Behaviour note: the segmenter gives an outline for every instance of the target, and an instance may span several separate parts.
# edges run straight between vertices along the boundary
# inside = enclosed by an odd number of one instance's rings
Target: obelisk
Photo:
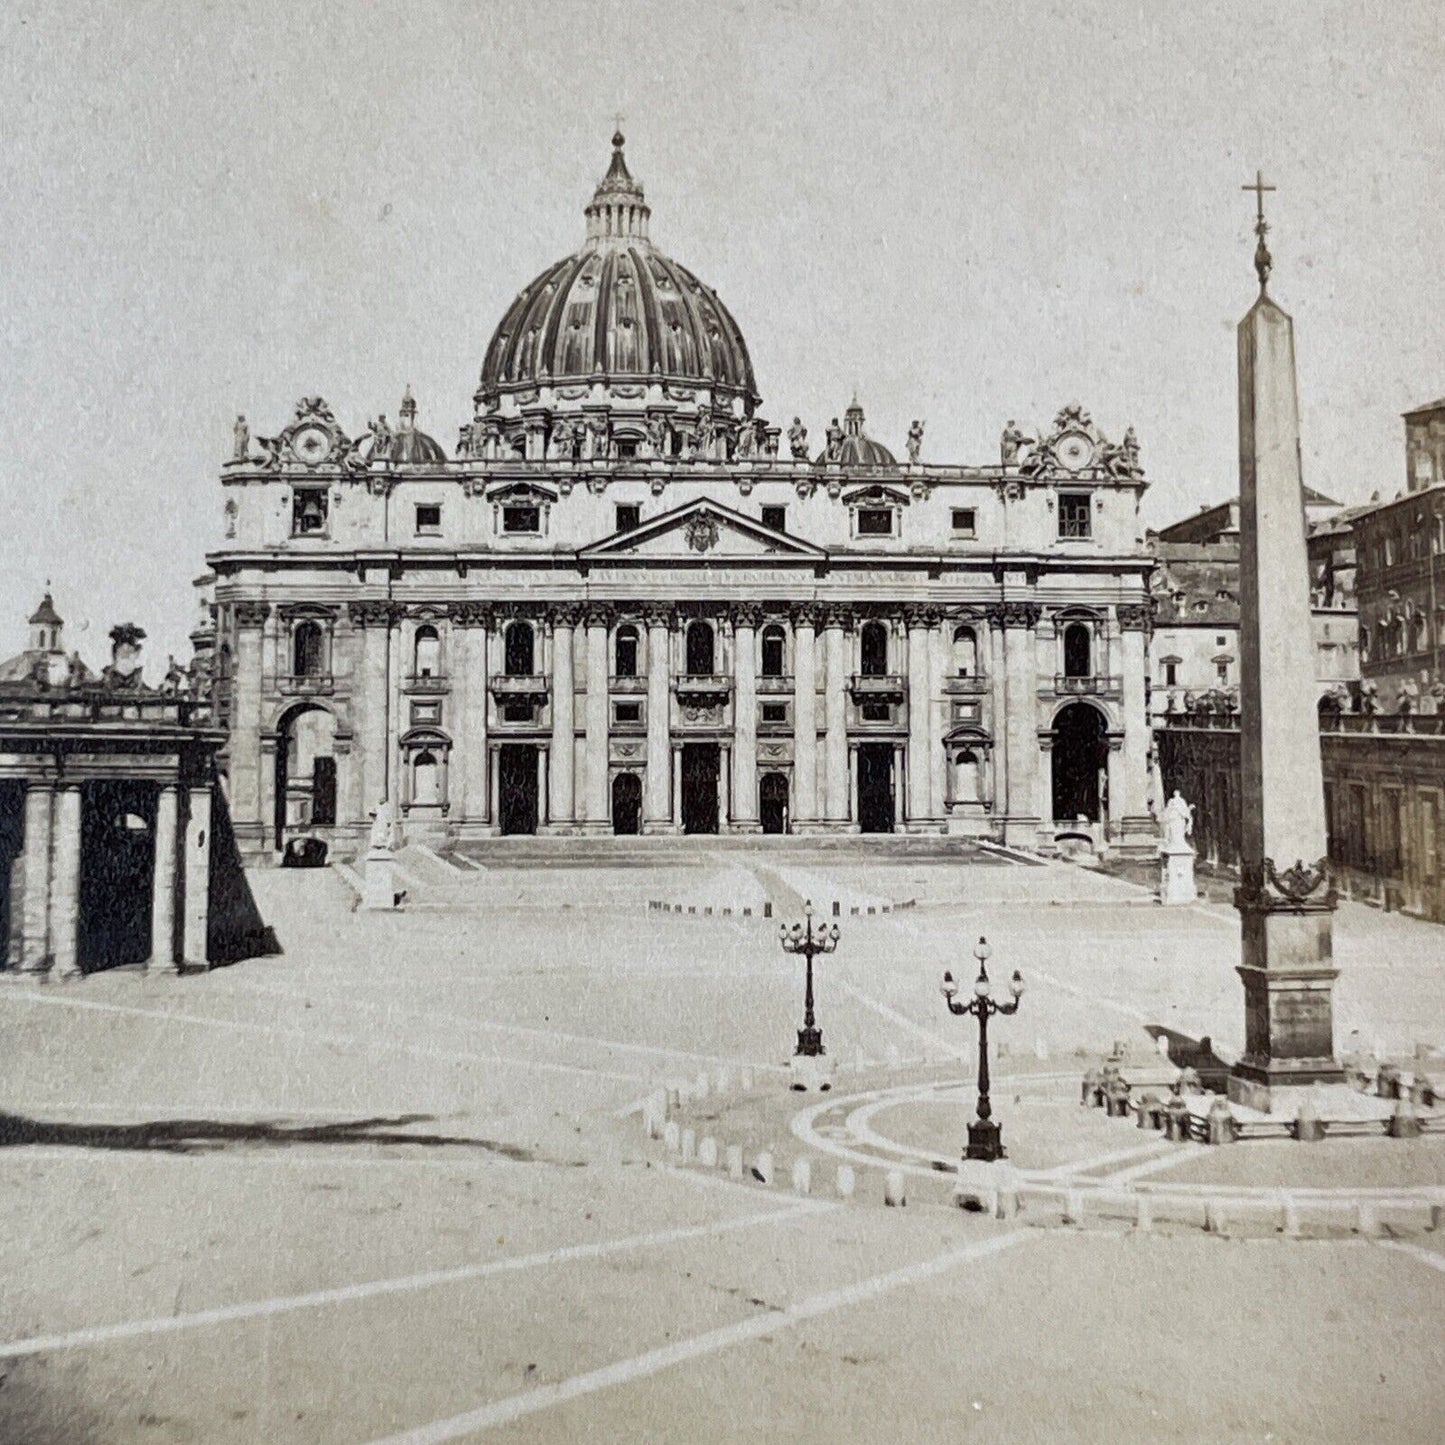
[[[1246,1007],[1245,1050],[1230,1079],[1231,1100],[1268,1110],[1272,1093],[1284,1087],[1338,1081],[1343,1075],[1334,1056],[1332,922],[1336,899],[1329,878],[1313,652],[1292,320],[1266,292],[1271,265],[1262,195],[1272,189],[1259,174],[1250,189],[1257,195],[1256,250],[1259,296],[1238,327],[1241,599],[1241,882],[1234,898],[1241,918],[1241,965]]]

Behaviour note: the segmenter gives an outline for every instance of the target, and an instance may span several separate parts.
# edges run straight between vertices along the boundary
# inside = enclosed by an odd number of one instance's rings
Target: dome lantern
[[[613,154],[608,171],[598,186],[591,202],[585,209],[588,243],[599,244],[609,241],[648,243],[648,225],[650,210],[645,202],[642,185],[629,173],[623,151],[625,138],[619,129],[612,138]]]

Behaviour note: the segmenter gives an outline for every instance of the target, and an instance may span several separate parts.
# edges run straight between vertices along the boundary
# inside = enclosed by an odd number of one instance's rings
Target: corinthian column
[[[670,640],[671,612],[665,607],[652,606],[646,609],[644,616],[647,632],[647,671],[645,832],[669,832],[672,826],[670,720]]]
[[[1149,604],[1119,604],[1116,611],[1120,631],[1123,738],[1118,768],[1121,772],[1119,809],[1121,813],[1122,847],[1132,851],[1147,851],[1152,856],[1157,850],[1157,829],[1148,809],[1150,731],[1146,704],[1147,640],[1151,617]]]
[[[489,638],[494,619],[492,609],[485,604],[462,603],[452,611],[453,635],[457,642],[461,662],[454,670],[453,685],[458,694],[459,719],[452,725],[460,737],[460,820],[464,826],[487,828],[493,821],[490,808],[488,725],[489,686],[488,659]]]
[[[758,831],[757,744],[757,680],[756,635],[761,619],[761,609],[751,603],[734,606],[734,679],[733,820],[737,832]]]
[[[594,604],[586,612],[587,684],[585,708],[585,816],[589,831],[605,831],[608,822],[609,702],[608,629],[611,618],[611,608]]]
[[[794,694],[793,721],[794,756],[793,783],[793,827],[796,832],[801,825],[811,824],[817,820],[817,748],[815,632],[819,611],[814,604],[803,604],[793,610]]]
[[[154,859],[152,881],[152,939],[148,967],[152,970],[170,970],[176,966],[175,939],[178,845],[178,791],[176,785],[164,784],[158,789],[154,831]]]
[[[845,824],[849,818],[849,764],[847,730],[847,685],[846,634],[853,624],[852,611],[847,606],[829,606],[824,616],[825,684],[825,785],[824,814],[826,821]]]
[[[932,679],[930,649],[931,631],[938,621],[938,609],[910,605],[905,611],[908,653],[908,744],[906,764],[907,776],[907,817],[911,824],[925,824],[931,815],[932,779],[931,775],[930,722]]]
[[[574,606],[562,606],[553,611],[552,735],[550,779],[550,816],[553,824],[565,828],[574,821],[575,692],[574,647],[575,629],[581,619],[580,609]]]
[[[1040,819],[1038,802],[1040,749],[1038,740],[1037,709],[1038,676],[1034,631],[1042,611],[1037,603],[1019,601],[999,604],[990,611],[990,622],[1002,628],[1003,642],[1004,743],[1006,754],[1006,792],[1003,823],[1004,842],[1035,845]]]
[[[230,796],[235,834],[244,847],[253,852],[262,850],[269,821],[262,815],[261,740],[262,702],[262,631],[271,609],[267,602],[240,601],[235,604],[236,650],[232,679],[232,695],[230,752]]]
[[[361,816],[353,821],[361,824],[389,794],[389,655],[393,605],[386,601],[362,601],[348,604],[349,617],[361,640],[352,681],[356,766],[361,778]]]

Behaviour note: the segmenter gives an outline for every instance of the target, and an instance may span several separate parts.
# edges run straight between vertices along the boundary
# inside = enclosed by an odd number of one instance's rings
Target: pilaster
[[[552,762],[550,772],[550,811],[553,822],[560,827],[565,827],[575,820],[575,689],[574,646],[575,630],[581,619],[581,609],[564,605],[553,611],[552,688]]]
[[[670,744],[670,638],[672,618],[669,608],[653,606],[644,613],[647,637],[646,771],[644,831],[653,833],[669,831],[674,825],[672,797],[673,754]]]
[[[210,784],[188,788],[185,836],[182,857],[183,920],[180,964],[186,968],[203,969],[208,966],[208,937],[212,794]]]
[[[817,796],[816,637],[818,609],[809,603],[795,608],[792,615],[793,635],[794,698],[793,721],[794,747],[793,792],[793,830],[815,823],[818,817]]]
[[[177,962],[175,947],[178,868],[178,796],[175,784],[163,784],[157,791],[154,830],[154,860],[152,878],[152,935],[148,968],[153,971],[174,970]]]
[[[761,622],[761,609],[750,604],[742,604],[734,608],[734,677],[733,822],[737,831],[750,832],[759,831],[757,769],[757,666],[756,645],[757,629]]]
[[[608,631],[612,614],[608,607],[595,605],[588,608],[585,617],[587,654],[587,685],[585,707],[586,757],[585,782],[585,818],[588,831],[607,831],[609,824],[609,716]]]
[[[24,972],[45,972],[50,966],[51,857],[53,844],[55,789],[51,781],[30,781],[26,785],[23,847],[24,879],[22,914],[22,945],[19,967]]]
[[[834,605],[827,608],[823,616],[825,664],[825,784],[824,817],[829,823],[846,823],[852,815],[850,809],[849,758],[847,728],[847,682],[846,634],[853,628],[852,608]]]

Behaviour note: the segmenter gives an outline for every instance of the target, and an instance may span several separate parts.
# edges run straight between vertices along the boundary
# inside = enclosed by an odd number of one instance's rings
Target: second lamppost
[[[959,989],[950,972],[945,972],[941,989],[951,1013],[959,1016],[974,1014],[979,1021],[979,1049],[977,1117],[968,1125],[968,1144],[963,1158],[992,1163],[1005,1157],[1000,1125],[993,1120],[989,1094],[990,1084],[987,1045],[987,1022],[993,1014],[1011,1015],[1018,1010],[1024,986],[1021,975],[1016,969],[1010,982],[1011,1002],[999,1003],[992,998],[992,985],[985,968],[992,951],[982,936],[973,953],[979,964],[979,973],[974,985],[974,997],[964,1004],[957,1001]]]
[[[824,924],[815,929],[813,923],[813,908],[810,900],[805,907],[805,923],[779,926],[780,944],[785,952],[804,955],[806,962],[805,1002],[803,1026],[798,1032],[795,1058],[817,1059],[825,1054],[821,1029],[817,1026],[814,1009],[814,990],[813,961],[816,956],[832,953],[838,945],[840,931],[837,924]]]

